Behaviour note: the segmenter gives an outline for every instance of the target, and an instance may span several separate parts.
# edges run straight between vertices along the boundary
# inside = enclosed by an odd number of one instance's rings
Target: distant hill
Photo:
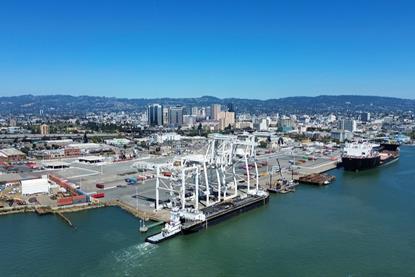
[[[154,103],[166,105],[205,106],[217,103],[222,104],[233,103],[237,112],[248,112],[257,114],[264,113],[306,113],[310,114],[319,113],[350,113],[358,111],[379,112],[392,112],[415,111],[415,100],[404,99],[388,97],[368,96],[343,95],[337,96],[329,96],[325,95],[313,97],[291,97],[276,99],[262,100],[231,98],[226,98],[222,99],[210,96],[206,96],[195,98],[160,98],[150,99],[140,98],[134,99],[107,97],[85,96],[55,95],[44,95],[40,96],[28,95],[20,95],[22,96],[0,97],[0,114],[39,114],[40,110],[49,115],[65,115],[69,116],[74,115],[84,114],[88,112],[118,112],[116,111],[136,112],[143,111],[147,105]]]

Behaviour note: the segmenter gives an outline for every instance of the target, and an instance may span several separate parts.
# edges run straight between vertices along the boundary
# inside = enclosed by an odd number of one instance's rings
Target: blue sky
[[[213,96],[267,99],[298,95],[311,96],[325,94],[361,94],[415,98],[415,1],[224,1],[103,1],[11,1],[0,1],[0,95],[37,94],[61,94],[111,96],[132,98]]]

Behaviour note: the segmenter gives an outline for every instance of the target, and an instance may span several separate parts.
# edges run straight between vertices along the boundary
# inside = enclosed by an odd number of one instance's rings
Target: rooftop
[[[69,163],[61,161],[46,161],[42,162],[42,165],[46,167],[69,167],[70,165]]]
[[[25,155],[24,153],[14,148],[3,148],[5,149],[0,149],[0,154],[2,154],[6,156],[12,156],[21,155]]]

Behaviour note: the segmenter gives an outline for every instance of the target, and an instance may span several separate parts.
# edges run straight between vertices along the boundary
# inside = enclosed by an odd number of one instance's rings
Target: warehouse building
[[[47,176],[45,175],[38,179],[23,180],[21,181],[22,191],[22,195],[27,195],[41,193],[49,193],[50,187]]]
[[[26,159],[26,155],[22,152],[14,148],[3,148],[5,149],[0,149],[0,160],[11,162],[13,162],[22,160]]]

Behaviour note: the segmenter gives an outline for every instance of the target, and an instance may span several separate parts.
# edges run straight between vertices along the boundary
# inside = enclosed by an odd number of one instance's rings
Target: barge
[[[196,232],[202,229],[206,229],[209,225],[213,225],[223,221],[229,218],[258,207],[267,204],[269,201],[269,195],[266,191],[260,194],[262,195],[250,195],[244,198],[238,197],[229,200],[232,201],[225,201],[203,209],[202,210],[206,217],[206,221],[185,221],[182,225],[182,232],[185,234]]]
[[[209,226],[216,224],[239,214],[269,203],[269,194],[266,192],[260,191],[254,195],[248,195],[244,197],[238,196],[234,198],[226,200],[208,207],[201,209],[199,213],[196,216],[197,220],[190,220],[185,218],[184,214],[189,214],[189,211],[180,211],[176,208],[172,209],[170,222],[165,225],[161,232],[150,236],[145,239],[146,242],[156,244],[181,234],[186,234],[193,233],[206,228]]]

